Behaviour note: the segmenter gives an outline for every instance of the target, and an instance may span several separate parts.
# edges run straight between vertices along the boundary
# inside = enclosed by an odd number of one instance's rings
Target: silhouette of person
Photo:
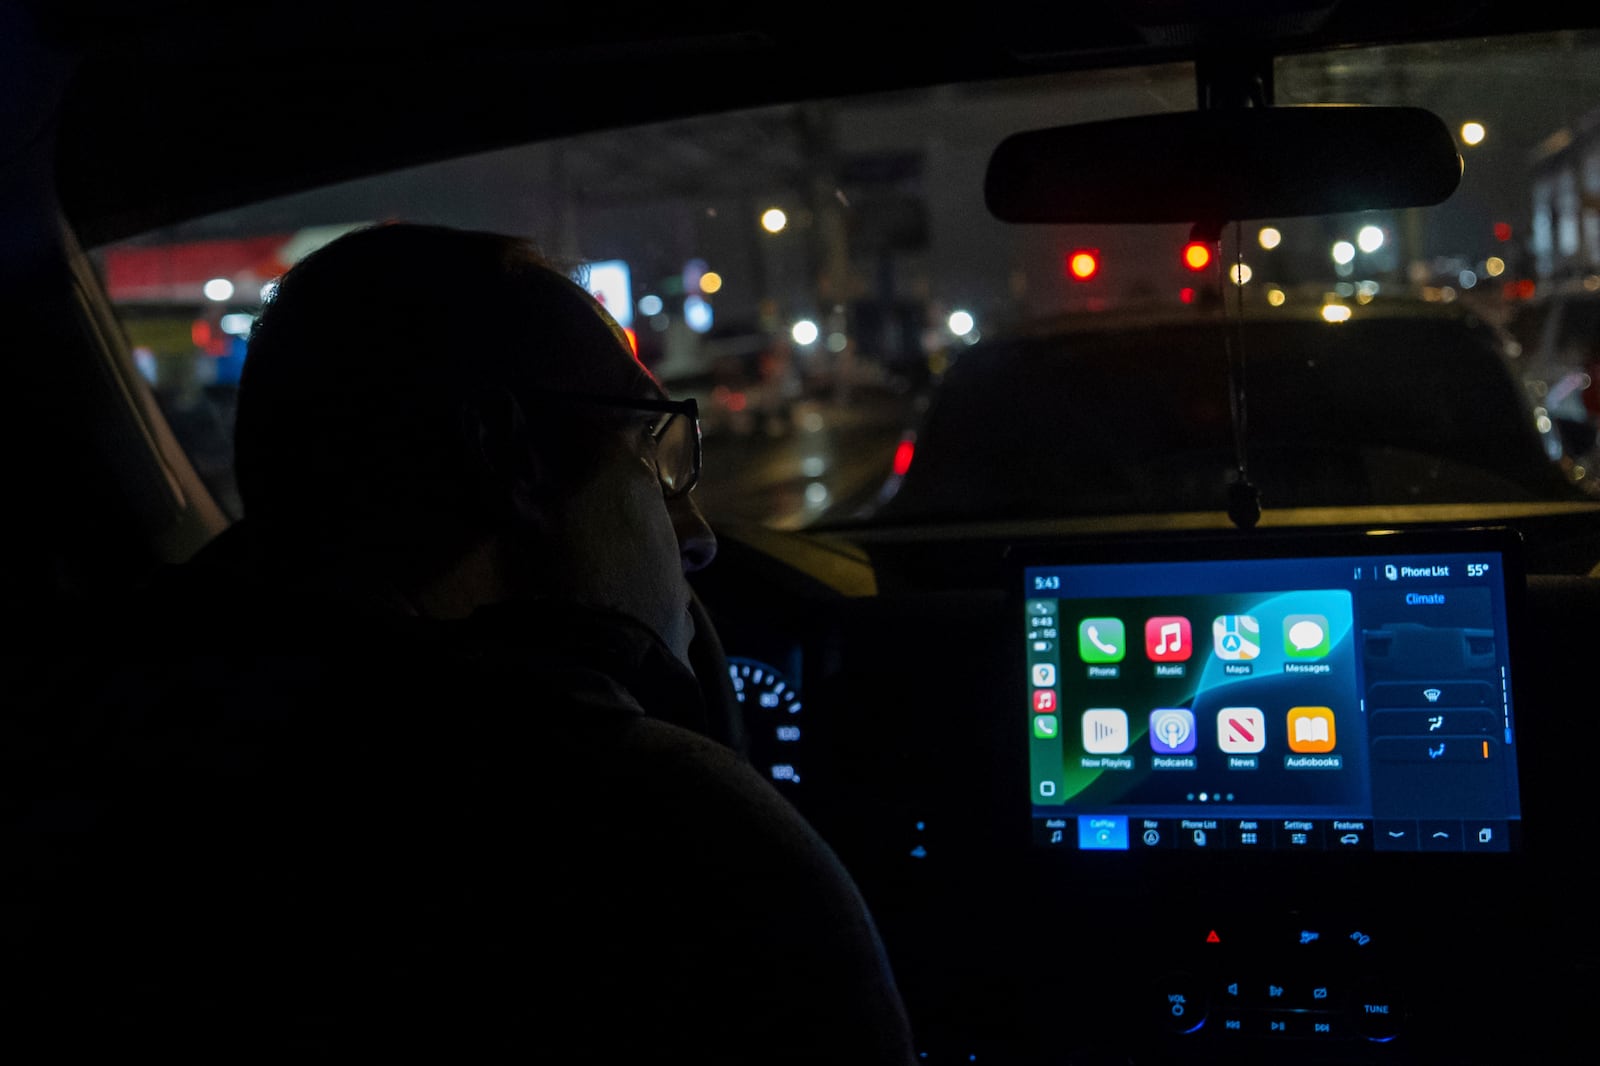
[[[19,948],[11,1008],[64,1051],[158,1051],[166,1061],[447,1058],[451,1061],[909,1063],[914,1059],[906,1016],[871,915],[849,873],[801,815],[740,757],[738,724],[723,701],[716,645],[687,577],[713,560],[717,544],[692,495],[702,464],[694,404],[669,399],[595,300],[528,243],[499,235],[394,222],[346,234],[289,269],[254,327],[238,395],[235,459],[244,517],[192,560],[107,617],[128,648],[50,758],[49,797],[29,815],[38,914]]]

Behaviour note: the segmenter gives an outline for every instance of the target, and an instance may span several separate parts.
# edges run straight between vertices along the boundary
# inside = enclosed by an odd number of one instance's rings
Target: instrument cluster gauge
[[[803,779],[800,756],[803,731],[801,694],[794,681],[778,668],[757,659],[730,656],[728,663],[733,689],[743,708],[752,763],[781,788],[791,789],[800,785]]]

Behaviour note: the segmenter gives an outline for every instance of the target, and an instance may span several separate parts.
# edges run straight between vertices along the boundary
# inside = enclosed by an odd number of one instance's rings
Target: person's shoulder
[[[608,781],[625,789],[629,799],[602,828],[604,857],[584,870],[585,893],[601,880],[627,886],[624,891],[629,950],[648,944],[651,957],[670,961],[654,973],[682,989],[661,1000],[663,1010],[684,1011],[686,995],[707,1028],[698,1034],[681,1034],[700,1062],[739,1062],[756,1046],[783,1040],[783,1050],[762,1051],[769,1062],[910,1063],[911,1037],[891,968],[868,904],[841,859],[794,805],[739,754],[718,741],[660,720],[640,718],[627,724],[608,764]],[[662,1032],[676,1031],[666,1015],[649,1021]]]
[[[782,935],[812,925],[849,939],[872,940],[877,937],[859,888],[836,852],[792,803],[747,760],[722,743],[676,725],[647,717],[632,718],[616,735],[607,757],[608,782],[624,784],[626,828],[619,830],[632,852],[657,871],[657,891],[694,895],[711,879],[754,909],[749,917],[770,935]],[[787,913],[791,928],[779,931],[769,916],[773,910]]]
[[[724,743],[659,718],[645,715],[630,721],[617,737],[615,757],[631,779],[672,805],[680,816],[697,816],[703,824],[716,824],[726,829],[747,831],[778,830],[800,837],[806,845],[824,845],[795,807],[744,758]]]

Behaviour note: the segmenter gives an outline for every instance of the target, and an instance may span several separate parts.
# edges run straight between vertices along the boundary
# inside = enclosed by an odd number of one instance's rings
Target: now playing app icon
[[[1127,751],[1129,744],[1128,720],[1125,710],[1112,708],[1094,708],[1084,712],[1082,719],[1083,745],[1087,754],[1120,754]]]

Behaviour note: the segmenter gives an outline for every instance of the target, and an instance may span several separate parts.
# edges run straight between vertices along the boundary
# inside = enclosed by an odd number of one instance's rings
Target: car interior
[[[101,656],[96,612],[196,559],[216,561],[244,525],[229,480],[227,401],[246,334],[212,314],[243,312],[180,269],[184,254],[288,233],[324,241],[358,223],[415,215],[528,232],[589,262],[642,259],[687,223],[763,206],[779,169],[811,197],[790,210],[819,233],[795,265],[755,248],[743,334],[731,274],[720,298],[700,262],[693,281],[728,327],[696,332],[681,278],[633,322],[668,389],[703,396],[705,504],[720,550],[692,582],[704,615],[695,666],[734,743],[835,849],[876,918],[926,1063],[1183,1063],[1478,1064],[1581,1060],[1600,971],[1584,832],[1583,725],[1600,688],[1587,667],[1600,626],[1600,494],[1554,410],[1521,376],[1508,303],[1546,285],[1600,289],[1599,15],[1579,6],[1497,0],[1402,6],[1357,0],[1163,0],[1025,11],[722,6],[560,12],[544,7],[279,3],[268,9],[8,0],[0,6],[0,289],[8,358],[6,556],[8,761],[17,766],[49,697]],[[797,281],[834,312],[818,343],[795,331],[784,352],[861,353],[860,399],[893,407],[882,439],[851,438],[839,375],[820,406],[774,366],[765,296]],[[826,417],[866,472],[852,488],[760,481],[759,458]],[[979,314],[981,338],[942,325],[952,297],[908,281],[910,259],[970,260],[993,307],[1041,302],[1028,318]],[[1317,234],[1317,262],[1259,300],[1243,268],[1268,273],[1262,221]],[[1369,292],[1361,270],[1388,250],[1325,251],[1346,220],[1378,220],[1411,243]],[[868,150],[866,129],[895,130],[908,100],[933,108],[926,158]],[[1481,215],[1482,249],[1449,264],[1440,210]],[[292,261],[279,239],[227,285],[251,296]],[[206,368],[186,407],[162,389],[179,357]],[[1147,290],[1115,281],[1119,258],[1163,263]],[[538,184],[560,168],[575,208],[545,211]],[[361,181],[420,174],[375,212]],[[1457,123],[1502,105],[1479,154]],[[1293,317],[1264,320],[1309,277],[1318,296]],[[857,116],[787,109],[817,101],[871,100]],[[463,161],[493,156],[522,166],[480,179]],[[1194,242],[1218,255],[1200,274],[1176,256]],[[1422,86],[1458,93],[1456,112],[1430,109]],[[737,118],[720,140],[692,120]],[[979,237],[959,235],[953,218],[983,219]],[[1513,131],[1527,151],[1487,154]],[[1036,244],[1002,251],[1000,231]]]

